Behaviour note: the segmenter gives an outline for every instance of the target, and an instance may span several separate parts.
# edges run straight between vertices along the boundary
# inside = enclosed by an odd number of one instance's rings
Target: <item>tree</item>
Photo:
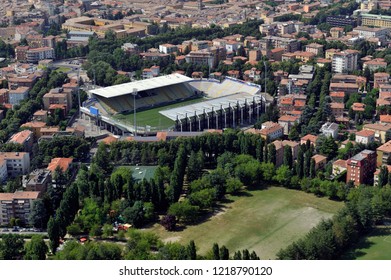
[[[60,243],[60,231],[58,222],[52,217],[51,216],[48,222],[47,229],[47,230],[50,241],[50,247],[53,254],[55,254],[58,247]]]
[[[192,151],[189,158],[187,170],[187,178],[188,182],[191,182],[199,178],[201,174],[203,167],[203,156],[202,151],[200,151],[197,153],[196,153],[193,151]]]
[[[289,145],[285,145],[284,147],[283,164],[289,166],[287,167],[292,168],[293,160],[292,150],[290,146]]]
[[[241,181],[237,178],[228,178],[226,182],[227,186],[226,192],[230,194],[236,194],[242,189],[243,185]]]
[[[30,241],[25,244],[25,253],[26,251],[24,258],[26,260],[44,260],[46,259],[46,255],[48,251],[48,248],[43,238],[43,236],[39,235],[33,235]]]
[[[312,157],[310,165],[310,178],[315,178],[316,174],[316,163],[314,159]]]
[[[219,245],[216,243],[214,243],[212,248],[213,256],[213,260],[220,260],[220,256]]]
[[[38,200],[34,200],[32,210],[29,219],[29,223],[35,227],[38,228],[45,228],[49,219],[48,213],[47,212],[47,208],[43,200],[41,199],[36,199]]]
[[[220,249],[220,259],[223,260],[229,260],[229,250],[223,245]]]
[[[192,260],[196,260],[197,258],[197,252],[194,240],[191,240],[189,243],[188,247],[187,245],[187,251],[188,259]]]
[[[176,217],[173,215],[167,215],[163,217],[160,223],[167,231],[174,231],[176,227]]]
[[[276,148],[274,144],[269,144],[268,147],[268,162],[273,163],[275,166],[276,162]]]
[[[380,169],[380,172],[378,176],[378,186],[381,187],[385,186],[388,182],[388,178],[389,174],[388,169],[386,166],[382,166]]]
[[[276,175],[274,176],[274,180],[286,187],[288,187],[290,183],[291,173],[289,166],[283,165],[276,170]]]
[[[199,206],[192,206],[188,200],[183,200],[185,201],[175,203],[170,206],[168,210],[168,214],[171,215],[176,216],[179,222],[180,221],[185,222],[185,223],[194,222],[198,216],[199,208]]]
[[[24,243],[23,236],[14,234],[7,234],[2,237],[2,239],[0,242],[0,259],[5,260],[19,260],[23,258],[24,252]]]
[[[144,223],[144,205],[142,201],[136,201],[132,207],[129,207],[125,209],[126,210],[122,213],[125,220],[125,221],[130,223],[136,228],[140,228]]]

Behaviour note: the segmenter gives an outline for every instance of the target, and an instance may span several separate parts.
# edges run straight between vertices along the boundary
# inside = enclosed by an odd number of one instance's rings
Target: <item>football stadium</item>
[[[202,131],[206,129],[219,129],[249,125],[256,121],[267,105],[264,94],[261,93],[261,86],[228,77],[221,82],[213,79],[193,79],[180,74],[171,74],[164,76],[106,87],[98,88],[89,91],[90,98],[84,102],[81,109],[83,116],[91,119],[98,125],[116,134],[133,133],[131,134],[148,135],[165,130],[188,131]]]

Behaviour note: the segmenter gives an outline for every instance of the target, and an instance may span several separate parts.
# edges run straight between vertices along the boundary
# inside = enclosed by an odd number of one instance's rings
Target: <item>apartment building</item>
[[[391,28],[391,16],[382,15],[368,14],[361,14],[361,24],[364,26],[378,27],[387,28]]]
[[[390,28],[380,28],[364,26],[361,26],[354,28],[353,31],[358,33],[358,37],[359,36],[366,38],[366,39],[373,38],[385,39],[390,33]]]
[[[347,160],[347,183],[353,181],[355,186],[358,186],[362,184],[370,184],[370,182],[373,178],[373,175],[376,170],[376,152],[369,150],[365,150]]]
[[[346,73],[350,71],[357,70],[358,62],[358,57],[359,51],[351,50],[344,50],[346,51],[339,52],[334,54],[332,58],[332,68],[333,72],[340,73]]]
[[[159,51],[162,53],[167,54],[171,54],[178,51],[178,47],[176,45],[168,44],[161,44],[163,45],[159,45]]]
[[[320,130],[326,137],[331,137],[335,139],[338,137],[339,128],[338,125],[339,124],[333,123],[328,122],[323,125],[322,126]]]
[[[52,106],[55,105],[64,105],[60,108],[64,108],[66,114],[72,107],[72,92],[70,91],[66,91],[62,88],[57,88],[51,90],[43,96],[43,102],[45,111],[46,110],[52,110],[60,107]]]
[[[324,56],[323,45],[315,43],[311,43],[311,44],[306,45],[306,47],[305,51],[308,52],[315,54],[317,56]]]
[[[284,129],[284,134],[287,135],[289,134],[290,130],[294,125],[298,123],[300,118],[296,116],[284,115],[278,119],[279,126],[280,124]]]
[[[262,128],[259,133],[263,139],[267,139],[271,141],[282,137],[284,134],[284,128],[280,125],[278,123],[270,122],[266,122],[262,124],[261,128]]]
[[[278,48],[282,48],[287,52],[291,52],[299,51],[301,47],[301,46],[300,42],[296,39],[285,38],[281,37],[273,36],[266,36],[260,40],[260,43],[262,47],[262,49],[268,49],[272,48],[273,49]]]
[[[276,148],[276,165],[275,163],[276,168],[277,168],[283,164],[284,152],[285,146],[289,146],[291,148],[292,154],[292,159],[295,160],[296,160],[300,144],[298,142],[285,140],[281,141],[282,140],[275,140],[275,141],[271,143],[274,144]]]
[[[365,124],[362,129],[371,130],[375,132],[375,138],[376,140],[382,142],[380,143],[384,143],[386,142],[386,138],[387,132],[391,131],[391,124],[387,123],[376,123],[372,124]]]
[[[40,47],[42,48],[29,49],[26,53],[26,59],[28,63],[36,63],[40,61],[40,60],[51,59],[55,59],[55,53],[53,48],[49,47]]]
[[[0,152],[0,160],[4,161],[6,165],[7,172],[6,177],[0,178],[4,181],[7,177],[15,177],[21,175],[27,174],[29,172],[30,166],[30,157],[29,153],[23,152]],[[4,169],[4,167],[1,168]]]
[[[376,72],[378,73],[374,73],[374,88],[379,88],[380,86],[380,84],[384,84],[389,82],[390,78],[390,74],[385,72]]]
[[[377,166],[386,165],[391,164],[391,140],[377,148]]]
[[[24,147],[24,151],[27,152],[31,152],[33,145],[34,140],[33,137],[33,132],[29,130],[23,130],[23,131],[16,133],[12,135],[8,142],[10,143],[14,143],[22,145]]]
[[[363,129],[363,130],[356,132],[355,138],[355,142],[357,143],[361,143],[362,144],[367,145],[375,141],[375,132],[370,130],[367,130]]]
[[[15,105],[19,105],[21,101],[27,99],[29,91],[29,89],[30,88],[21,86],[15,89],[11,89],[8,94],[9,98],[9,103],[14,106]]]
[[[29,224],[29,217],[31,213],[33,207],[33,203],[36,199],[40,198],[40,192],[33,191],[33,192],[26,191],[25,192],[18,191],[14,193],[0,193],[0,224],[5,225],[9,224],[12,218],[19,219],[22,224]]]

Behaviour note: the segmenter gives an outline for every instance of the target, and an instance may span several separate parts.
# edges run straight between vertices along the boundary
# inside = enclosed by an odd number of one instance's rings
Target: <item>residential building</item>
[[[26,52],[26,59],[28,63],[37,63],[41,60],[50,59],[55,59],[55,53],[53,48],[49,47],[44,47],[40,48],[30,49]]]
[[[382,15],[370,14],[361,14],[361,23],[363,26],[378,27],[391,28],[391,16]]]
[[[347,16],[328,16],[326,19],[326,23],[333,27],[344,27],[348,25],[352,26],[353,27],[357,26],[357,20],[353,18],[351,18]]]
[[[284,141],[279,140],[275,140],[275,141],[271,143],[274,144],[274,145],[276,149],[276,162],[275,167],[277,168],[283,164],[284,152],[285,146],[289,146],[291,148],[292,154],[292,160],[295,160],[297,157],[299,147],[299,143],[294,141],[282,140]]]
[[[262,128],[259,132],[262,138],[267,140],[272,141],[276,139],[281,138],[284,134],[284,128],[280,125],[276,123],[271,122],[267,122],[262,124]]]
[[[31,152],[32,150],[33,145],[34,141],[33,136],[33,132],[29,130],[23,130],[23,131],[16,133],[13,135],[11,137],[8,142],[10,143],[14,143],[22,145],[24,147],[24,151],[27,152]]]
[[[198,65],[207,65],[211,68],[213,68],[216,64],[216,60],[212,52],[206,51],[191,51],[190,53],[185,56],[186,62],[188,63],[192,63]]]
[[[33,122],[28,122],[20,126],[26,128],[27,128],[33,132],[35,139],[39,139],[42,136],[40,131],[41,131],[42,128],[46,126],[46,123],[41,121],[31,121]]]
[[[310,159],[315,161],[315,170],[323,169],[325,166],[327,162],[327,157],[324,156],[319,154],[317,154],[311,157],[312,158]]]
[[[29,153],[23,152],[0,152],[0,160],[4,160],[6,162],[7,170],[7,177],[15,177],[21,175],[27,174],[29,172],[30,166],[30,157]],[[3,180],[7,178],[2,178]]]
[[[27,51],[29,50],[29,46],[17,46],[15,49],[15,57],[17,61],[23,62],[27,61]]]
[[[147,68],[143,69],[142,75],[143,79],[147,79],[159,76],[160,72],[160,67],[158,66],[152,66],[151,68]]]
[[[28,175],[24,175],[22,181],[24,190],[27,191],[46,192],[47,189],[50,183],[52,182],[51,171],[50,171],[43,169],[37,169],[32,172]]]
[[[33,121],[37,121],[46,122],[47,120],[48,115],[48,111],[46,110],[41,110],[43,109],[36,111],[33,115]]]
[[[389,141],[377,148],[377,166],[386,165],[390,165],[391,163],[391,140]]]
[[[335,117],[339,117],[343,116],[344,110],[344,103],[339,103],[334,102],[330,103],[330,108],[333,116]]]
[[[343,35],[343,28],[339,27],[334,27],[330,29],[330,33],[332,38],[341,38]]]
[[[282,115],[278,120],[279,125],[281,125],[284,129],[284,134],[287,135],[289,134],[291,127],[292,127],[299,122],[299,117],[292,116],[288,115]]]
[[[344,92],[345,94],[356,93],[357,93],[359,89],[359,85],[350,83],[335,83],[331,82],[330,85],[329,90],[331,91]]]
[[[335,103],[344,103],[345,94],[346,93],[342,91],[338,92],[334,91],[332,92],[330,92],[331,101]]]
[[[374,174],[374,186],[378,186],[379,179],[380,169],[379,167],[378,170],[377,168]],[[391,171],[391,165],[385,165],[385,166],[387,169],[390,175]]]
[[[380,123],[384,123],[391,124],[391,115],[380,115]]]
[[[306,144],[308,140],[309,141],[311,142],[309,143],[315,147],[316,146],[316,142],[318,138],[319,137],[314,135],[308,134],[304,136],[300,139],[300,144],[303,145],[301,144]]]
[[[378,73],[374,73],[374,88],[379,88],[380,86],[380,84],[385,84],[389,82],[390,78],[390,74],[389,74],[385,72],[376,72]]]
[[[21,86],[17,88],[9,90],[9,104],[13,105],[11,106],[19,105],[21,101],[27,99],[29,91],[29,88],[27,87]]]
[[[333,123],[328,122],[323,125],[322,126],[320,130],[326,137],[331,137],[335,139],[338,137],[339,128],[338,125],[339,124]]]
[[[308,52],[313,53],[317,56],[323,56],[324,54],[323,49],[323,45],[315,43],[311,43],[311,44],[306,45],[306,47],[305,51]]]
[[[345,160],[339,159],[334,162],[332,166],[333,168],[332,174],[335,176],[337,176],[341,174],[347,170],[347,161]]]
[[[360,143],[366,145],[367,145],[375,141],[375,132],[370,130],[367,130],[363,129],[363,130],[356,132],[355,141],[356,143]]]
[[[31,213],[33,207],[33,203],[36,199],[40,198],[40,192],[24,192],[18,191],[14,193],[0,193],[0,224],[5,225],[9,224],[12,218],[19,219],[22,224],[29,224],[29,217]]]
[[[59,108],[65,108],[65,113],[68,113],[69,111],[72,107],[72,92],[70,91],[66,91],[65,92],[63,88],[57,88],[51,90],[43,96],[43,102],[45,111],[46,110],[50,110],[57,109],[52,106],[53,105],[63,105],[63,106]]]
[[[369,61],[365,61],[363,64],[363,69],[367,68],[373,72],[379,69],[386,69],[387,67],[387,62],[382,58],[377,58]]]
[[[262,47],[262,49],[265,49],[284,48],[285,52],[294,52],[300,50],[300,42],[296,39],[285,38],[281,37],[271,36],[266,36],[260,40],[260,43]]]
[[[357,70],[358,57],[359,51],[353,50],[347,50],[337,53],[335,53],[332,58],[332,68],[333,72],[340,73],[346,73],[350,71]]]
[[[358,186],[362,184],[370,184],[373,178],[373,175],[376,169],[376,152],[369,150],[365,150],[347,160],[347,176],[346,183],[353,181],[354,185]]]
[[[73,162],[73,158],[53,158],[46,169],[52,172],[53,172],[58,168],[60,168],[64,173],[68,171],[71,166],[72,162]]]
[[[375,138],[376,140],[382,142],[380,143],[384,143],[386,142],[386,138],[387,132],[391,131],[391,124],[385,123],[377,123],[373,124],[365,124],[362,129],[371,130],[375,132]]]
[[[354,28],[353,31],[358,33],[358,37],[359,36],[369,39],[367,38],[374,38],[385,39],[390,33],[390,28],[380,28],[364,26],[361,26]]]
[[[159,51],[162,53],[166,54],[170,54],[174,53],[178,51],[178,47],[176,45],[168,44],[161,44],[163,45],[159,45]]]

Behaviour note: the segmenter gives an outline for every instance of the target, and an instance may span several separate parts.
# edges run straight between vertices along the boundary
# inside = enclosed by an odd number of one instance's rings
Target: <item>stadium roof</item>
[[[174,121],[178,119],[182,119],[186,118],[186,113],[189,117],[193,117],[196,113],[196,115],[200,115],[204,113],[210,113],[214,110],[217,111],[221,109],[221,108],[226,109],[230,107],[230,105],[233,107],[239,102],[240,105],[244,105],[246,100],[249,103],[253,101],[253,98],[258,99],[265,98],[260,95],[254,95],[246,93],[238,93],[235,94],[202,102],[196,103],[182,107],[159,111],[159,113]]]
[[[96,95],[101,97],[108,98],[131,94],[135,88],[139,92],[153,89],[182,83],[192,81],[193,79],[183,75],[179,74],[169,74],[171,75],[161,76],[154,78],[127,83],[122,84],[108,87],[91,90],[90,92]]]

